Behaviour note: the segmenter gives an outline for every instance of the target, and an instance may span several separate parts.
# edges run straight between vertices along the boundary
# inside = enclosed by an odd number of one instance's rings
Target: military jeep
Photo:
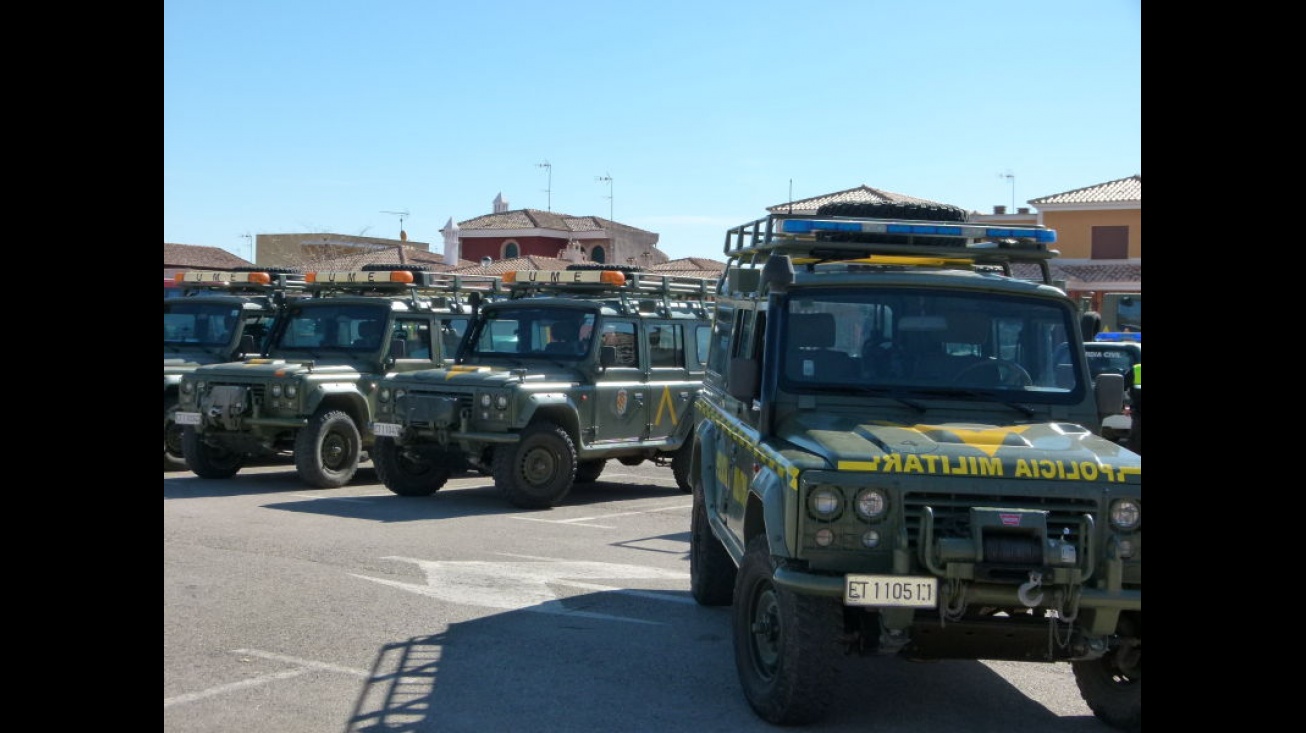
[[[185,426],[182,449],[189,469],[202,478],[225,479],[235,475],[250,459],[292,454],[300,480],[317,488],[336,488],[349,482],[375,440],[370,427],[377,383],[388,374],[442,365],[450,357],[478,303],[495,298],[500,285],[497,277],[427,272],[423,266],[382,266],[347,272],[309,272],[305,278],[311,297],[293,300],[271,333],[267,356],[199,367],[182,378],[177,423]]]
[[[203,364],[221,363],[263,354],[276,316],[283,311],[288,297],[305,293],[304,275],[287,268],[251,268],[228,271],[190,271],[177,273],[174,278],[179,296],[164,298],[164,471],[186,469],[182,446],[182,428],[174,420],[181,377]]]
[[[745,697],[759,717],[779,725],[819,720],[830,704],[839,655],[895,655],[913,660],[983,659],[1070,663],[1084,700],[1100,719],[1125,730],[1141,729],[1141,456],[1101,436],[1102,419],[1119,412],[1124,392],[1119,374],[1092,375],[1086,359],[1077,306],[1049,277],[1056,232],[1043,228],[967,224],[964,211],[899,205],[897,210],[844,208],[803,215],[775,214],[729,230],[724,248],[729,259],[715,301],[714,330],[692,449],[691,592],[702,606],[731,605],[735,664]]]
[[[503,275],[510,297],[484,306],[472,322],[453,365],[443,369],[412,371],[388,377],[379,385],[373,461],[380,479],[392,492],[404,496],[428,496],[441,489],[457,466],[468,465],[493,476],[495,485],[514,506],[525,508],[550,508],[565,499],[574,484],[596,482],[609,459],[633,466],[647,460],[670,465],[678,487],[688,493],[687,458],[693,426],[693,403],[701,383],[710,330],[708,304],[713,280],[650,274],[634,268],[579,263],[563,271],[516,271]]]

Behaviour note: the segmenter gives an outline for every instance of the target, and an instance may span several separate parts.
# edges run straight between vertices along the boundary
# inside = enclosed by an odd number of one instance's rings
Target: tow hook
[[[1036,571],[1031,571],[1029,575],[1029,581],[1019,586],[1018,593],[1019,600],[1025,605],[1030,608],[1037,607],[1041,602],[1043,598],[1043,593],[1039,592],[1036,596],[1031,598],[1030,592],[1041,586],[1042,577],[1040,572]]]

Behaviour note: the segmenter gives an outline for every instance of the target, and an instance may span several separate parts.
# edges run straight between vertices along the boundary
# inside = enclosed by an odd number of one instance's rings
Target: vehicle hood
[[[348,376],[359,374],[359,368],[349,364],[329,364],[325,365],[311,361],[260,358],[201,367],[199,371],[208,378],[217,375],[229,377],[253,378],[274,377],[281,378],[306,374],[331,376],[335,375]]]
[[[813,412],[792,416],[777,426],[777,436],[819,461],[799,461],[807,467],[904,473],[975,474],[1038,478],[1084,478],[1122,481],[1134,474],[1141,481],[1141,457],[1077,424],[1056,422],[1003,424],[997,423],[953,422],[902,424],[880,421],[862,422],[853,416]]]
[[[456,365],[444,368],[401,373],[392,377],[391,381],[409,384],[417,388],[439,389],[448,386],[500,387],[523,384],[532,386],[541,385],[572,385],[581,380],[577,369],[532,363],[528,366],[529,372],[522,368],[480,365]]]

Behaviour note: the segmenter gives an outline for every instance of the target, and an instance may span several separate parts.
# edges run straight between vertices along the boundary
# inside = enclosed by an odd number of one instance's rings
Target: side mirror
[[[743,401],[750,401],[756,395],[760,378],[760,362],[756,359],[737,357],[730,359],[727,378],[727,392],[733,398]]]
[[[255,338],[252,334],[243,334],[240,339],[238,348],[241,356],[246,357],[258,354],[258,349]]]
[[[1118,373],[1104,372],[1097,376],[1094,389],[1099,418],[1099,422],[1107,416],[1121,413],[1124,405],[1125,389],[1124,376]]]
[[[390,349],[390,357],[393,359],[402,359],[407,357],[407,340],[405,339],[396,338],[391,340]]]
[[[605,368],[609,367],[615,364],[617,359],[617,350],[615,346],[605,345],[600,347],[600,365]]]

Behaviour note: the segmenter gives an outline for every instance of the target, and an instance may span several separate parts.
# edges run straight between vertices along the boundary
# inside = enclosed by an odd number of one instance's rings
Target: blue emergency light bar
[[[1128,331],[1124,332],[1101,332],[1093,336],[1091,340],[1102,342],[1124,342],[1129,341],[1141,343],[1141,332],[1133,331]]]
[[[811,234],[819,232],[867,233],[924,236],[939,236],[962,237],[973,239],[1022,239],[1048,244],[1056,242],[1056,231],[1051,229],[1029,228],[992,227],[938,224],[913,224],[898,222],[819,220],[814,219],[786,219],[779,222],[779,232],[787,234]]]

